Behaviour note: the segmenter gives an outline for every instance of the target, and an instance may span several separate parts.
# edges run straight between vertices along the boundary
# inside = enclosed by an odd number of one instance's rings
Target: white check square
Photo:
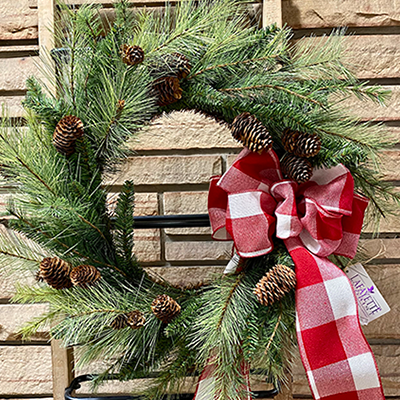
[[[241,218],[250,217],[263,214],[261,207],[260,200],[261,192],[246,192],[244,193],[233,194],[229,196],[229,207],[230,217],[233,219],[237,219]]]
[[[348,360],[351,370],[356,388],[357,390],[361,390],[375,388],[380,387],[380,384],[375,364],[373,357],[371,353],[365,353],[360,355],[349,358]],[[367,371],[371,372],[368,374],[364,373]]]
[[[329,297],[333,313],[336,320],[347,316],[356,315],[357,311],[357,305],[354,300],[354,296],[348,279],[346,276],[342,276],[335,279],[325,281],[324,284]]]

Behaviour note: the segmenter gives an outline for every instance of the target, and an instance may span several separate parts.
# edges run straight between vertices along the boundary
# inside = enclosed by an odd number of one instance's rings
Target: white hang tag
[[[359,316],[361,325],[366,325],[370,322],[380,317],[390,311],[390,307],[385,300],[375,285],[362,265],[358,263],[347,268],[345,271],[353,286],[357,299],[359,311]]]
[[[235,274],[239,265],[240,260],[240,256],[238,254],[234,254],[233,256],[227,265],[224,271],[225,276],[226,275],[230,275]]]

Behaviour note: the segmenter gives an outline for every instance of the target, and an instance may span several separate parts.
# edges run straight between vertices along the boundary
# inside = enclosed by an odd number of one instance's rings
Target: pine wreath
[[[271,373],[270,380],[278,382],[284,378],[288,363],[287,357],[295,341],[294,295],[274,296],[274,304],[262,307],[253,292],[256,283],[264,279],[260,297],[269,287],[264,278],[273,265],[287,265],[291,271],[294,262],[276,234],[271,235],[273,250],[266,255],[246,258],[243,269],[231,275],[217,278],[203,286],[181,284],[177,287],[157,281],[140,264],[134,255],[134,183],[128,180],[121,186],[115,210],[111,213],[104,175],[116,169],[127,155],[125,144],[155,117],[173,110],[192,110],[214,116],[231,127],[233,136],[252,151],[253,161],[274,150],[282,160],[284,147],[288,153],[283,162],[288,180],[298,180],[299,186],[310,184],[311,172],[343,164],[353,176],[355,189],[372,199],[372,217],[388,212],[388,198],[399,202],[399,195],[370,165],[380,151],[388,148],[391,143],[376,140],[376,136],[386,137],[384,127],[360,122],[349,115],[341,102],[330,103],[330,97],[355,94],[362,98],[385,102],[387,93],[377,85],[365,90],[354,76],[339,50],[343,35],[336,31],[320,46],[312,40],[292,43],[290,30],[271,27],[262,30],[248,24],[245,0],[195,2],[178,2],[174,9],[166,7],[165,13],[136,14],[125,0],[116,4],[116,18],[109,27],[100,19],[96,5],[68,10],[66,24],[56,41],[72,55],[67,63],[59,65],[58,97],[49,94],[35,78],[29,78],[24,106],[28,110],[26,131],[10,126],[11,134],[0,133],[0,155],[2,166],[7,173],[6,184],[19,182],[8,208],[11,217],[8,224],[18,237],[29,237],[29,245],[10,237],[0,241],[0,267],[34,274],[40,269],[36,286],[19,286],[15,300],[22,302],[48,302],[50,310],[40,320],[36,319],[24,328],[26,334],[33,333],[39,324],[56,321],[51,334],[69,346],[78,346],[82,359],[107,361],[123,380],[161,370],[151,395],[158,399],[171,386],[178,387],[183,376],[206,366],[211,355],[216,368],[215,390],[221,400],[240,400],[244,399],[242,365],[247,364]],[[295,154],[297,140],[305,143],[305,153]],[[285,129],[302,135],[286,137],[284,144],[281,139]],[[165,60],[166,69],[159,67],[159,60]],[[137,43],[141,48],[129,47],[126,43]],[[239,211],[246,213],[246,203]]]

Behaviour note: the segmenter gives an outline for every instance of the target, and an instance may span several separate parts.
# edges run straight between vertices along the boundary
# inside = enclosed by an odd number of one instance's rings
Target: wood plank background
[[[240,149],[232,139],[228,130],[195,113],[175,113],[158,119],[137,138],[131,141],[130,146],[137,153],[126,161],[117,175],[106,178],[113,183],[110,199],[111,204],[125,178],[134,179],[137,193],[136,215],[150,215],[206,212],[208,179],[212,174],[224,172]],[[385,124],[389,130],[400,137],[400,0],[281,0],[281,20],[293,28],[296,37],[314,35],[320,36],[336,26],[348,26],[351,34],[348,38],[349,48],[359,63],[355,67],[359,78],[370,81],[372,85],[380,84],[394,91],[387,107],[383,108],[353,100],[348,101],[349,108],[366,120],[374,119]],[[9,299],[13,292],[13,283],[0,276],[0,398],[52,398],[52,384],[51,349],[45,332],[39,332],[32,342],[25,344],[15,332],[22,323],[43,312],[45,305],[25,306],[9,304]],[[387,398],[400,400],[400,327],[398,323],[400,316],[399,290],[400,286],[400,218],[388,218],[382,222],[380,239],[371,239],[371,228],[366,228],[362,243],[372,257],[385,250],[366,267],[392,308],[392,312],[366,326],[365,332],[374,349],[381,372]],[[205,280],[225,265],[231,247],[229,243],[211,242],[209,228],[192,228],[140,231],[136,233],[136,254],[146,267],[176,282]],[[0,104],[8,104],[11,116],[18,117],[23,113],[20,103],[26,91],[25,81],[27,76],[35,73],[40,47],[47,44],[39,41],[39,19],[38,0],[0,0]],[[385,179],[400,185],[400,145],[384,154]],[[311,398],[301,363],[295,362],[293,392],[295,398]],[[277,21],[277,8],[269,8],[265,1],[264,16],[265,21]],[[133,3],[138,6],[163,6],[163,1],[142,0]],[[121,392],[127,390],[126,386],[109,384],[102,392]],[[7,196],[7,189],[0,192],[0,209],[4,207]],[[254,1],[252,8],[261,14],[262,3]],[[108,1],[96,0],[107,8],[112,4]],[[67,0],[72,4],[83,4],[82,0]]]

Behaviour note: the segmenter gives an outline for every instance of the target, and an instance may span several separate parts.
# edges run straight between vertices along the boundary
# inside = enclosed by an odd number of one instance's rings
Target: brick
[[[331,0],[327,2],[322,2],[318,0],[282,0],[282,7],[283,21],[295,29],[304,28],[334,28],[340,26],[376,27],[383,26],[396,26],[400,25],[400,14],[398,0],[381,0],[377,1],[369,0]]]
[[[229,260],[232,248],[232,242],[202,241],[194,242],[196,241],[189,241],[187,242],[179,241],[177,242],[166,242],[165,245],[166,259],[169,261],[183,261],[190,260],[194,261],[201,260]]]
[[[156,193],[135,193],[135,202],[134,215],[139,216],[152,216],[158,214],[158,198]],[[119,197],[119,193],[109,193],[107,196],[108,205],[109,211],[113,212],[116,206]],[[0,199],[1,202],[1,196]]]
[[[208,192],[204,191],[197,192],[168,192],[164,193],[164,212],[166,215],[193,214],[207,214],[208,212],[207,204],[208,198]],[[201,227],[199,228],[175,228],[165,229],[165,232],[169,235],[188,235],[211,234],[211,228],[207,227]]]
[[[12,341],[21,340],[21,336],[18,332],[23,325],[47,311],[48,307],[46,304],[20,305],[15,304],[5,304],[0,306],[0,341]],[[49,337],[47,333],[48,329],[44,328],[37,332],[32,338],[32,340],[48,340]]]
[[[26,85],[25,81],[29,76],[38,74],[38,70],[35,63],[39,61],[39,57],[26,57],[22,58],[8,58],[0,59],[0,91],[7,91],[26,90]]]
[[[136,185],[172,185],[195,184],[208,184],[209,178],[213,175],[220,174],[222,167],[220,156],[213,156],[144,156],[128,158],[121,167],[120,171],[111,176],[107,184],[112,185],[122,185],[125,180],[130,179],[134,181]]]
[[[1,0],[0,9],[0,40],[29,40],[38,38],[38,15],[37,10],[32,10],[29,6],[29,0]]]
[[[375,356],[382,380],[383,389],[384,389],[385,396],[394,396],[400,394],[400,346],[396,345],[388,345],[373,345],[371,346]],[[293,372],[293,394],[297,396],[308,396],[311,394],[308,385],[306,376],[298,354],[292,370]]]
[[[8,299],[12,297],[15,293],[15,286],[16,278],[14,277],[8,276],[4,276],[6,275],[0,273],[0,299]],[[33,276],[28,276],[30,277],[18,277],[18,282],[21,284],[28,285],[32,285],[36,282]]]
[[[397,35],[354,35],[345,37],[346,58],[353,64],[352,69],[359,79],[371,79],[396,78],[400,76],[400,72],[397,65],[400,55],[400,44]],[[318,43],[327,41],[325,37],[316,38],[314,37],[310,39],[304,38],[305,41],[311,40]]]
[[[9,396],[28,395],[34,397],[34,395],[51,395],[52,391],[51,350],[49,345],[43,346],[0,346],[0,396]]]
[[[383,121],[400,120],[400,86],[384,86],[384,88],[393,91],[386,107],[381,107],[369,101],[364,101],[358,100],[353,97],[345,100],[342,104],[344,108],[348,107],[349,113],[363,120],[376,120]]]
[[[144,230],[136,230],[134,235],[134,239],[135,243],[133,251],[136,256],[140,262],[155,262],[161,260],[161,252],[160,233],[160,229],[146,229]]]
[[[6,112],[9,117],[23,117],[25,113],[21,103],[24,98],[24,96],[1,96],[0,94],[0,107],[4,107],[6,108]]]
[[[192,111],[184,111],[182,112],[173,112],[169,114],[164,114],[160,117],[155,119],[146,130],[140,133],[138,137],[131,140],[129,144],[131,148],[138,151],[145,150],[193,149],[224,148],[230,148],[238,146],[237,142],[233,139],[229,129],[225,126],[219,124],[214,119]]]
[[[385,179],[390,180],[400,180],[400,172],[399,168],[400,156],[400,150],[389,150],[381,152],[382,160],[382,171],[385,175]]]
[[[169,267],[147,267],[146,270],[156,278],[161,277],[169,282],[174,285],[194,285],[200,282],[207,283],[211,281],[215,275],[221,274],[225,268],[222,266],[217,266],[187,267],[183,266],[175,267],[167,266]]]

